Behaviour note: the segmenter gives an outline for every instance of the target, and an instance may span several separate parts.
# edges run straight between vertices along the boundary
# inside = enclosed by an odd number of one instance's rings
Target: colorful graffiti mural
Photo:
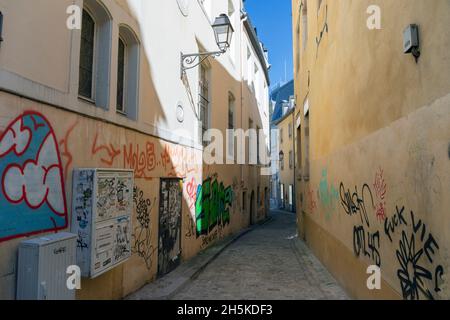
[[[50,124],[42,114],[30,111],[21,115],[11,122],[1,136],[0,141],[0,171],[1,183],[0,206],[0,242],[23,236],[64,229],[68,226],[67,215],[67,205],[65,195],[63,176],[63,168],[58,147],[56,136]]]
[[[219,183],[217,179],[208,178],[202,183],[204,184],[198,186],[196,204],[196,225],[197,237],[209,234],[218,225],[222,227],[230,223],[230,210],[233,200],[233,192],[232,187],[225,187],[222,182]]]

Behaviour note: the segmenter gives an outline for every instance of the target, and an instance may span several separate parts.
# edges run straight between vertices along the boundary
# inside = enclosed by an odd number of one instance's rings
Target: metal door
[[[181,259],[181,228],[182,206],[182,180],[178,179],[161,179],[160,192],[159,228],[158,249],[158,275],[162,276],[167,274],[174,270],[180,263]]]

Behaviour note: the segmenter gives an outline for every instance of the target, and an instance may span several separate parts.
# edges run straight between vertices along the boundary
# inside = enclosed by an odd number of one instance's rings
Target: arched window
[[[117,112],[135,120],[137,119],[138,103],[139,75],[139,43],[137,38],[133,31],[128,27],[122,24],[119,28],[118,50],[117,61],[117,77],[116,100],[116,108]]]
[[[228,133],[227,137],[228,143],[227,151],[228,159],[234,161],[235,149],[235,138],[234,134],[235,124],[235,102],[236,100],[234,96],[230,91],[228,94]]]
[[[92,99],[93,101],[93,97],[94,55],[95,24],[95,22],[91,15],[85,10],[83,10],[82,20],[81,41],[80,55],[79,72],[79,95],[85,98]]]
[[[85,0],[83,9],[80,50],[79,73],[79,86],[78,93],[80,98],[91,102],[100,107],[107,109],[109,104],[110,71],[111,51],[111,16],[105,7],[97,0]]]

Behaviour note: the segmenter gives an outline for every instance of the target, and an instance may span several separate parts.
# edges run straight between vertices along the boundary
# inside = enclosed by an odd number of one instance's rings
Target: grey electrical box
[[[67,289],[67,280],[69,276],[66,272],[68,267],[76,264],[76,235],[68,233],[59,233],[24,241],[19,245],[17,284],[17,289],[16,298],[19,300],[75,300],[75,291]]]
[[[418,26],[414,24],[410,24],[404,31],[403,36],[403,41],[404,53],[411,53],[414,48],[418,48],[419,46],[419,35]]]

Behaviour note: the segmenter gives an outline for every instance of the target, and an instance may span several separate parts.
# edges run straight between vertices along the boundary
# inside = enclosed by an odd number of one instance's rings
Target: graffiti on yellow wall
[[[0,137],[0,175],[1,181],[0,204],[0,242],[19,237],[64,229],[68,226],[67,215],[67,207],[63,174],[63,168],[56,136],[50,124],[43,115],[37,112],[30,111],[24,113],[11,122]]]
[[[217,179],[208,178],[202,183],[204,184],[198,186],[195,210],[196,208],[196,225],[197,237],[209,234],[216,226],[223,227],[230,223],[230,209],[233,199],[233,191],[231,186],[227,187],[224,186],[223,182],[219,183]]]

